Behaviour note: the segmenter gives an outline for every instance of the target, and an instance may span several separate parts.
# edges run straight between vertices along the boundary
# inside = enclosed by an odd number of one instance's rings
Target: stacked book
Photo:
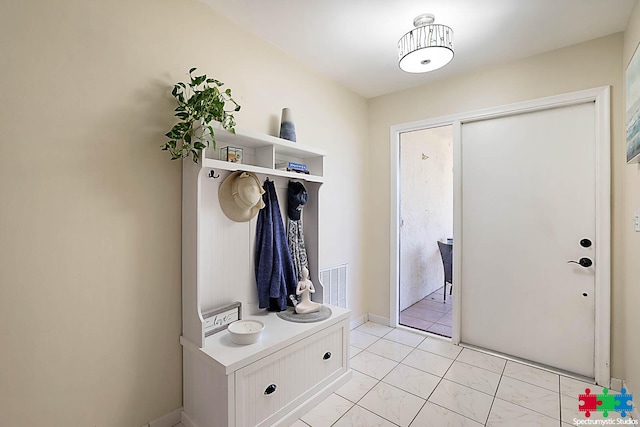
[[[304,164],[293,162],[285,162],[281,163],[277,163],[276,165],[276,169],[281,170],[291,171],[300,173],[309,174],[309,172],[306,164]]]

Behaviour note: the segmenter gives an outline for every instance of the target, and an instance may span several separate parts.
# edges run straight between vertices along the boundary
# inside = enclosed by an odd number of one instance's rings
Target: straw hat
[[[236,222],[246,222],[256,216],[260,209],[266,207],[261,196],[265,192],[260,183],[257,177],[254,173],[238,171],[230,174],[220,186],[218,195],[221,208],[227,217]]]

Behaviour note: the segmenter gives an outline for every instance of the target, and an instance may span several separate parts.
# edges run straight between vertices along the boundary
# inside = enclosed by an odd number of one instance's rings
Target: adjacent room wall
[[[365,183],[365,159],[367,130],[366,100],[296,62],[268,44],[238,28],[195,0],[83,1],[3,0],[0,4],[0,324],[0,425],[63,427],[74,426],[137,427],[182,406],[181,325],[181,166],[159,148],[174,121],[170,85],[185,78],[192,66],[226,83],[243,109],[236,117],[240,127],[276,135],[282,107],[293,108],[299,143],[327,149],[326,183],[321,190],[321,268],[349,262],[349,300],[355,317],[366,314],[363,281],[363,230]]]
[[[590,88],[608,85],[612,85],[612,245],[613,249],[612,260],[612,376],[623,376],[623,354],[625,337],[622,333],[624,320],[622,315],[624,283],[622,234],[623,230],[623,217],[624,139],[621,127],[623,98],[621,61],[623,38],[622,33],[612,35],[506,64],[489,67],[415,88],[378,97],[369,100],[369,132],[370,136],[369,171],[376,171],[370,177],[369,205],[373,214],[368,216],[369,242],[366,255],[370,265],[367,280],[372,291],[368,293],[370,313],[390,318],[389,289],[389,259],[389,126],[492,107]]]
[[[403,310],[445,285],[443,265],[437,242],[453,236],[453,126],[440,127],[402,133],[400,137],[400,208],[401,221],[400,244],[400,280],[399,309]]]
[[[623,373],[631,392],[640,394],[640,364],[637,359],[640,352],[640,319],[638,307],[640,303],[640,233],[633,230],[633,219],[634,213],[640,212],[640,164],[636,163],[622,166],[624,179],[624,205],[622,222],[623,236],[624,243],[622,253],[624,264],[623,276],[625,285],[622,303],[622,316],[620,336],[624,344],[624,363]],[[622,68],[624,73],[640,41],[640,0],[634,8],[624,35],[624,42]],[[624,114],[616,124],[621,130],[624,137],[626,129]],[[625,97],[620,102],[626,112]],[[623,81],[627,84],[623,74]]]

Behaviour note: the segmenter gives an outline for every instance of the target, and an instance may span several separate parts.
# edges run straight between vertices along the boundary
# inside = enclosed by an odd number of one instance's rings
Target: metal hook
[[[209,173],[209,178],[213,178],[215,179],[220,177],[220,175],[215,173],[215,170],[211,170]]]

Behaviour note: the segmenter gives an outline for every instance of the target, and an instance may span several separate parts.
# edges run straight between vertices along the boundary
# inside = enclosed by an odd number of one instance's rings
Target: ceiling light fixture
[[[433,23],[436,17],[432,14],[421,14],[413,20],[415,28],[406,34],[398,41],[399,66],[403,71],[411,73],[419,73],[432,71],[441,68],[450,62],[454,56],[453,43],[453,30],[447,26]]]

